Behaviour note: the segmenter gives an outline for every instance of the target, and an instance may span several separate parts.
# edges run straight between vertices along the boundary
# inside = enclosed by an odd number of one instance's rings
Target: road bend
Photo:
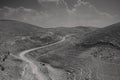
[[[25,54],[26,54],[32,51],[43,48],[56,45],[57,44],[64,42],[66,38],[70,36],[71,35],[66,35],[66,36],[62,38],[63,39],[55,43],[44,46],[40,47],[34,48],[20,52],[18,57],[24,61],[28,63],[29,63],[29,65],[31,68],[32,72],[38,80],[49,80],[51,79],[47,79],[49,78],[47,77],[41,72],[40,71],[38,67],[34,62],[34,61],[31,60],[26,57]],[[15,55],[15,57],[16,57],[16,56]]]

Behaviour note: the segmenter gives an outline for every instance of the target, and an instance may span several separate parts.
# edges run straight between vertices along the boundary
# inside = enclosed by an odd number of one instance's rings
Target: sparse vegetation
[[[119,46],[120,34],[119,36],[120,29],[120,25],[118,24],[114,24],[116,25],[112,25],[89,33],[87,32],[82,34],[81,36],[77,37],[78,35],[74,34],[76,35],[76,39],[70,38],[74,36],[72,36],[62,44],[58,45],[55,45],[45,49],[41,49],[34,52],[33,52],[29,53],[29,57],[33,53],[37,56],[35,56],[31,57],[35,60],[45,63],[50,64],[52,67],[62,69],[70,73],[70,74],[74,74],[73,78],[74,77],[78,80],[116,80],[116,79],[119,80],[120,69],[119,67],[120,65],[119,60],[120,62],[119,55],[120,50]],[[71,45],[71,41],[73,40],[73,42]],[[81,40],[79,41],[77,43],[77,40]]]
[[[87,28],[81,28],[77,27],[73,28],[43,28],[36,26],[28,24],[25,23],[12,20],[0,20],[0,75],[0,80],[18,80],[21,76],[21,72],[23,69],[23,67],[20,67],[23,63],[24,62],[11,56],[11,54],[18,55],[18,53],[24,50],[30,49],[35,47],[39,47],[41,46],[50,44],[58,41],[61,40],[61,37],[66,35],[69,34],[84,34],[90,31],[92,31],[96,29],[91,29],[91,30]],[[57,49],[61,47],[65,48],[64,44],[69,45],[68,43],[72,40],[72,38],[70,38],[71,40],[67,40],[69,41],[62,44],[54,46],[52,49]],[[49,48],[45,50],[39,50],[42,51],[44,54],[46,51],[48,52],[52,50]],[[33,53],[35,53],[34,55],[37,53],[35,52]],[[38,58],[40,55],[39,53],[39,55]]]
[[[41,62],[45,65],[42,66],[46,66],[46,64],[50,64],[53,68],[61,69],[65,71],[68,78],[70,80],[76,79],[77,80],[115,80],[115,77],[119,78],[116,80],[119,80],[120,68],[120,62],[119,51],[120,53],[119,46],[119,33],[120,31],[119,24],[112,25],[108,27],[100,29],[94,28],[80,27],[66,28],[62,27],[56,28],[43,28],[28,24],[20,22],[8,20],[1,20],[0,23],[0,75],[0,80],[20,80],[21,78],[21,74],[26,63],[23,61],[14,57],[14,56],[11,55],[19,55],[19,52],[29,49],[47,45],[57,42],[61,40],[63,36],[68,35],[69,35],[64,41],[59,44],[55,44],[54,46],[49,46],[31,52],[26,55],[29,58],[34,60],[39,63],[40,62]],[[29,72],[25,74],[29,74],[33,76],[34,75],[30,73],[30,70],[27,71]]]

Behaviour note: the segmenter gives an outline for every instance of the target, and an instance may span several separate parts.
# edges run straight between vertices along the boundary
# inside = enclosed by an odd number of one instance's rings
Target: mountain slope
[[[18,49],[19,49],[18,45],[19,46],[22,48],[22,47],[24,48],[29,46],[33,47],[32,46],[36,47],[34,46],[40,46],[42,42],[43,43],[48,43],[53,42],[59,39],[59,36],[64,36],[68,34],[75,34],[75,35],[79,34],[81,35],[89,32],[92,31],[96,30],[95,28],[91,28],[85,27],[87,28],[82,27],[66,28],[62,27],[64,28],[43,28],[29,24],[25,23],[12,20],[0,20],[0,39],[1,37],[0,42],[1,46],[0,48],[4,49],[3,48],[3,47],[9,50],[6,51],[12,51],[13,54],[14,50],[17,51],[16,47],[18,47]],[[8,49],[10,48],[13,50]],[[20,49],[22,50],[24,49]],[[13,49],[14,48],[16,49]]]
[[[64,43],[57,45],[51,46],[50,48],[42,49],[35,51],[30,53],[31,56],[34,56],[37,61],[49,64],[54,68],[58,68],[63,70],[69,73],[69,77],[70,76],[72,80],[74,79],[78,80],[82,79],[80,80],[119,80],[120,78],[119,74],[120,74],[120,53],[119,45],[120,35],[119,36],[120,30],[120,24],[118,23],[117,23],[104,28],[98,29],[97,30],[83,35],[83,37],[79,36],[79,37],[81,41],[76,44],[77,39],[75,38],[72,39],[75,43],[72,43],[71,40],[71,37],[67,39],[66,40]],[[35,54],[32,54],[33,53]]]
[[[28,24],[21,22],[10,20],[0,20],[0,33],[1,39],[5,40],[7,40],[2,38],[12,37],[17,36],[29,36],[38,35],[45,32],[45,30],[46,29],[42,28]],[[1,42],[3,40],[0,41]]]
[[[88,45],[96,44],[100,42],[113,44],[115,46],[120,47],[120,23],[116,23],[116,24],[111,25],[104,28],[99,29],[91,33],[86,35],[85,40],[84,38],[82,44],[85,45],[85,44]]]
[[[86,48],[86,50],[89,49],[88,52],[89,50],[90,55],[92,55],[97,65],[97,73],[99,76],[100,80],[119,80],[120,78],[119,76],[120,72],[120,53],[119,55],[120,51],[120,23],[116,23],[116,24],[111,25],[101,29],[94,31],[91,33],[86,35],[85,37],[80,44],[81,46]]]
[[[72,34],[72,36],[67,37],[66,41],[58,45],[57,45],[39,50],[32,53],[33,54],[35,54],[31,56],[35,59],[34,55],[36,55],[37,54],[39,58],[35,60],[38,60],[38,62],[41,55],[41,54],[38,53],[41,52],[48,54],[55,53],[57,53],[59,50],[59,54],[61,51],[64,55],[64,53],[69,53],[73,52],[73,53],[77,51],[78,52],[80,52],[76,50],[75,42],[79,41],[77,40],[82,38],[80,36],[92,31],[97,30],[93,28],[89,29],[87,27],[85,28],[81,27],[69,28],[43,28],[29,24],[12,20],[0,20],[0,80],[4,79],[9,80],[17,80],[21,79],[21,74],[25,67],[26,67],[26,63],[25,63],[21,60],[14,57],[11,55],[18,55],[19,52],[29,49],[42,46],[45,45],[51,44],[61,40],[61,37]],[[31,75],[29,67],[27,67],[29,75]]]

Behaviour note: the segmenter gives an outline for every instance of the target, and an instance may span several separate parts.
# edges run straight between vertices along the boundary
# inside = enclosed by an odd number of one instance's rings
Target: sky
[[[68,27],[83,26],[100,27],[104,27],[115,23],[120,22],[120,0],[0,0],[0,19],[6,19],[22,21],[28,23],[36,25],[43,27]]]

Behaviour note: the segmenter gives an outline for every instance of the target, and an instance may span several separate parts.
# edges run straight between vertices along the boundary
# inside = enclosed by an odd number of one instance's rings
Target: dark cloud
[[[6,6],[14,8],[22,7],[34,9],[39,10],[41,9],[41,5],[39,4],[38,0],[0,0],[0,8],[2,8]]]

